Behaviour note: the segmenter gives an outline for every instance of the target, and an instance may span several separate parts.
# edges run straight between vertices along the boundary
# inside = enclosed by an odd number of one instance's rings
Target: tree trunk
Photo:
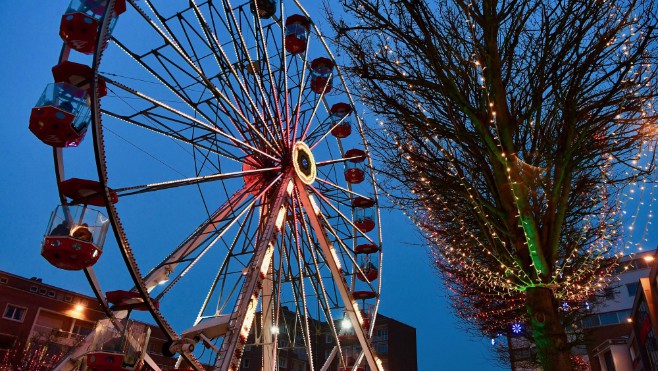
[[[566,334],[558,316],[557,306],[553,294],[552,290],[544,287],[531,287],[526,289],[526,307],[531,321],[532,331],[537,351],[538,359],[544,371],[564,371],[573,370]]]

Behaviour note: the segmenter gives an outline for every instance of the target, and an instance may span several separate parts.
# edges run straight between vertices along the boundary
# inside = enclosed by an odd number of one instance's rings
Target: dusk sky
[[[2,210],[0,240],[1,247],[0,270],[26,277],[41,277],[44,283],[92,295],[83,273],[60,270],[52,266],[40,256],[40,245],[51,211],[59,204],[53,165],[52,149],[38,140],[28,129],[28,120],[31,110],[47,83],[52,82],[51,69],[57,62],[62,43],[58,33],[60,18],[67,5],[65,1],[2,1],[0,5],[0,38],[4,46],[0,76],[5,87],[0,94],[3,111],[3,127],[8,129],[2,152],[4,175],[0,186],[3,194],[0,204]],[[382,289],[380,313],[416,328],[419,370],[501,370],[494,363],[490,340],[467,334],[463,326],[451,312],[442,284],[432,267],[426,248],[409,221],[399,212],[383,211],[383,237],[384,251]],[[120,271],[126,271],[118,255],[116,243],[111,232],[106,241],[105,252],[98,264]],[[81,144],[80,152],[90,157],[78,159],[93,169],[92,138],[88,135]],[[316,23],[323,29],[322,14],[314,7],[315,1],[306,1],[306,7],[315,17]],[[131,26],[120,21],[116,28]],[[124,280],[127,275],[121,272],[119,280]],[[93,179],[94,173],[90,172],[86,176]],[[149,234],[158,234],[156,229]]]

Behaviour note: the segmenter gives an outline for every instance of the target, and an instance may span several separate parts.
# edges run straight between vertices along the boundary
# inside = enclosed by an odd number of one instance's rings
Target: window
[[[47,296],[53,298],[57,295],[56,294],[54,291],[48,291]]]
[[[609,287],[604,290],[604,294],[606,299],[610,299],[611,300],[615,298],[615,290],[612,288]]]
[[[38,291],[38,287],[34,286],[31,286],[30,288],[30,292],[35,293],[39,292]]]
[[[375,333],[375,336],[380,340],[388,340],[388,329],[377,329]]]
[[[638,282],[634,282],[636,283],[626,284],[626,286],[628,293],[629,296],[634,297],[636,294],[638,286]]]
[[[287,358],[280,357],[282,358],[278,358],[278,364],[279,368],[287,368]]]
[[[583,327],[586,328],[590,328],[600,326],[600,323],[598,315],[593,315],[583,319]]]
[[[6,284],[8,283],[8,279],[5,277],[0,277],[0,284]]]
[[[246,358],[245,357],[242,361],[242,366],[240,367],[245,368],[249,368],[250,363],[250,359]]]
[[[72,296],[68,295],[66,295],[63,300],[66,302],[72,302]]]
[[[39,288],[39,294],[41,295],[45,295],[47,294],[47,290],[44,288]]]
[[[386,342],[379,342],[375,343],[375,349],[378,354],[384,354],[388,353],[388,343]]]
[[[20,322],[23,322],[25,315],[27,311],[27,308],[20,307],[12,305],[13,304],[8,304],[3,315],[3,318]]]
[[[251,345],[245,345],[244,348],[244,352],[252,351],[251,350]]]
[[[610,313],[604,313],[599,315],[600,322],[602,326],[606,325],[610,325],[619,323],[619,318],[618,320],[617,312],[612,312]]]
[[[12,349],[14,345],[16,340],[16,337],[12,335],[1,333],[0,334],[0,351]]]
[[[328,344],[334,343],[333,342],[333,336],[329,334],[326,334],[325,337],[325,343]]]

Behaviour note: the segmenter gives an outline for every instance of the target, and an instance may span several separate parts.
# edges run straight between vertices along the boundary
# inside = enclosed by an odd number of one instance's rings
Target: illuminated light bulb
[[[344,318],[341,322],[341,328],[346,330],[352,328],[352,324],[351,322],[348,318]]]

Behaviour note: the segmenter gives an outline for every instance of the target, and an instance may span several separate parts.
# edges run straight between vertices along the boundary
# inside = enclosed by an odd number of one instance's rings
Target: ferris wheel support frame
[[[339,292],[345,305],[345,309],[362,349],[371,370],[375,370],[384,371],[379,360],[376,356],[372,345],[368,340],[362,325],[363,321],[359,310],[358,305],[350,294],[350,290],[343,274],[334,249],[330,242],[322,225],[320,216],[321,212],[311,199],[305,185],[298,177],[296,180],[299,197],[302,204],[307,212],[308,217],[312,227],[315,231],[321,249],[326,258],[326,262],[338,287]]]
[[[291,195],[295,184],[291,181],[292,171],[288,170],[286,175],[282,177],[282,181],[270,208],[271,212],[265,218],[264,228],[258,241],[248,268],[248,272],[228,323],[228,328],[218,356],[214,366],[221,371],[229,371],[232,365],[239,364],[242,354],[243,348],[252,326],[262,289],[262,283],[268,272],[274,251],[274,242],[282,227],[287,210],[284,204]]]

